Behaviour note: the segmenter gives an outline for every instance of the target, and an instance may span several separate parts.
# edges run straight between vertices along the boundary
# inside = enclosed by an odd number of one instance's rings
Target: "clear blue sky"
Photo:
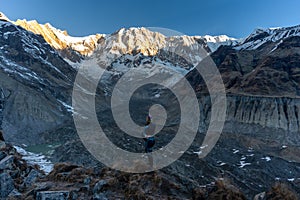
[[[67,30],[70,35],[77,36],[83,36],[98,33],[111,33],[123,27],[162,27],[172,29],[188,35],[206,35],[204,34],[216,35],[225,34],[237,38],[244,37],[251,33],[255,27],[269,27],[288,26],[300,24],[300,0],[208,0],[204,1],[200,0],[153,0],[149,1],[135,0],[50,0],[0,0],[0,10],[12,20],[21,19],[26,19],[30,20],[35,19],[41,23],[49,22],[54,26],[63,30]]]

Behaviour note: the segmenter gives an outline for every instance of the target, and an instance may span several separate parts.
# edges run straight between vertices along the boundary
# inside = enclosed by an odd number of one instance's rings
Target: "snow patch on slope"
[[[30,164],[36,164],[41,167],[39,168],[42,170],[47,174],[51,172],[53,168],[53,164],[43,155],[41,154],[37,154],[30,152],[29,152],[22,148],[18,146],[14,146],[14,147],[17,151],[19,153],[23,156],[23,159],[27,161]]]

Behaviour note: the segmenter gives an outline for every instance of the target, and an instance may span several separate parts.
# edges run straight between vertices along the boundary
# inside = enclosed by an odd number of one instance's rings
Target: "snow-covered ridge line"
[[[98,39],[99,39],[106,36],[103,34],[99,34],[91,35],[83,37],[75,37],[68,35],[67,31],[63,31],[54,27],[49,23],[44,24],[40,24],[35,20],[28,21],[24,19],[22,20],[18,20],[15,22],[11,22],[16,25],[20,26],[29,31],[33,32],[33,33],[42,35],[47,42],[48,43],[54,48],[58,50],[61,50],[69,48],[74,50],[85,56],[90,54],[93,52],[97,45]]]
[[[1,11],[0,13],[0,20],[9,21],[11,21],[5,16],[7,15],[4,15]]]
[[[144,27],[134,28],[136,27],[126,28],[122,28],[111,34],[98,34],[81,37],[75,37],[68,35],[67,31],[63,31],[54,27],[50,23],[40,24],[35,20],[27,21],[24,19],[12,23],[21,26],[27,30],[42,35],[47,42],[56,50],[63,50],[65,49],[76,52],[84,56],[91,56],[95,51],[100,49],[103,51],[103,55],[107,55],[111,58],[115,59],[115,55],[132,54],[139,52],[147,56],[155,56],[159,50],[176,40],[175,45],[179,45],[188,46],[192,49],[199,44],[209,53],[216,51],[221,45],[230,46],[237,50],[253,50],[258,48],[267,42],[278,42],[285,38],[292,36],[300,36],[300,25],[289,27],[265,28],[256,28],[248,37],[241,39],[236,39],[225,35],[213,36],[208,35],[202,36],[189,36],[185,35],[171,36],[166,36],[162,33],[153,31]],[[70,64],[81,61],[80,59],[70,62]],[[0,14],[4,20],[9,20],[2,14]],[[68,63],[68,57],[63,56]]]
[[[216,43],[221,42],[234,41],[238,40],[235,38],[229,37],[226,35],[210,36],[212,35],[206,35],[204,36],[196,36],[194,37],[204,39],[208,42],[212,42]]]
[[[224,45],[229,45],[236,44],[237,39],[229,37],[225,35],[215,36],[189,36],[185,35],[181,36],[166,36],[161,33],[154,32],[144,27],[134,28],[136,27],[126,28],[122,28],[117,31],[113,33],[108,35],[104,34],[99,34],[91,35],[83,37],[75,37],[68,35],[67,31],[63,31],[54,27],[48,23],[44,24],[40,24],[35,20],[28,21],[24,19],[11,22],[20,26],[33,33],[42,35],[47,42],[54,48],[58,50],[69,49],[67,48],[74,50],[82,55],[87,56],[91,55],[97,47],[101,41],[113,40],[111,46],[114,50],[118,51],[120,49],[141,49],[145,55],[152,55],[156,53],[158,49],[171,39],[169,38],[179,38],[183,40],[186,45],[192,45],[195,40],[202,40],[203,43],[208,45],[209,50],[207,51],[211,52],[215,51],[219,46]]]
[[[300,25],[296,25],[298,26],[286,27],[266,28],[258,28],[253,31],[250,35],[242,40],[237,44],[234,47],[235,49],[240,50],[246,49],[249,50],[253,50],[259,48],[259,47],[267,42],[279,42],[284,39],[289,37],[296,36],[300,36]]]
[[[217,50],[221,45],[228,46],[233,46],[237,44],[242,39],[238,39],[231,37],[226,36],[228,35],[224,35],[214,36],[206,35],[204,36],[195,36],[196,39],[201,39],[206,42],[208,47],[209,47],[210,51],[213,52]]]

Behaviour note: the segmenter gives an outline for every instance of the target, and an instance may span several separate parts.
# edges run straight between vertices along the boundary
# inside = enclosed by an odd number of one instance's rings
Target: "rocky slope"
[[[13,148],[10,144],[0,141],[0,177],[1,181],[0,183],[1,187],[0,192],[0,199],[19,199],[23,196],[21,193],[26,191],[29,188],[31,188],[35,181],[40,177],[44,176],[44,173],[36,166],[32,165],[28,165],[25,160],[22,159],[21,155],[17,153],[16,149]]]
[[[241,200],[247,199],[242,192],[227,179],[217,179],[211,183],[206,185],[200,185],[197,181],[177,175],[168,173],[161,171],[144,174],[130,174],[116,171],[106,168],[101,168],[97,167],[89,168],[68,163],[58,163],[50,173],[46,175],[35,166],[27,164],[11,145],[1,141],[0,144],[0,173],[1,183],[0,198],[3,199],[97,199],[158,199],[217,199],[221,198]],[[274,187],[270,187],[269,191],[258,194],[261,198],[272,199],[282,199],[295,200],[297,197],[290,189],[287,185],[277,183]]]
[[[71,116],[68,112],[66,105],[71,100],[70,96],[75,75],[75,70],[71,67],[61,58],[57,52],[50,47],[42,37],[27,31],[20,27],[4,21],[0,21],[0,81],[1,112],[2,124],[1,129],[11,134],[5,135],[6,139],[11,141],[16,140],[19,144],[26,143],[38,143],[41,138],[38,134],[54,128],[62,123]]]
[[[298,34],[297,27],[290,28],[272,29],[272,35],[267,35],[265,39],[260,33],[256,41],[253,34],[240,45],[245,45],[245,41],[251,41],[256,44],[256,48],[237,50],[237,46],[231,47],[221,47],[211,55],[221,73],[226,89],[228,96],[228,107],[227,120],[231,123],[249,125],[257,125],[261,127],[261,131],[265,128],[269,128],[283,132],[281,136],[274,134],[274,140],[282,139],[284,138],[294,144],[299,144],[300,121],[299,117],[300,95],[300,69],[300,37],[294,34]],[[207,90],[205,84],[199,74],[194,70],[189,73],[187,77],[194,86],[200,95],[207,95]],[[243,129],[239,131],[256,132],[259,130],[251,129],[247,131]],[[232,125],[232,131],[234,131],[236,125]],[[280,39],[280,41],[273,39],[275,38]],[[285,29],[286,34],[282,33]],[[262,44],[258,45],[259,40]],[[284,37],[278,38],[283,35]]]

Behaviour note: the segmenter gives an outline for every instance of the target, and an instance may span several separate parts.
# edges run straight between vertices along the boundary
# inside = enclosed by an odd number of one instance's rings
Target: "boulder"
[[[7,154],[5,152],[1,151],[0,152],[0,160],[1,160],[7,156]]]
[[[266,192],[261,192],[263,193],[260,193],[256,195],[255,196],[253,200],[265,200],[266,194]]]
[[[106,194],[101,193],[99,194],[94,194],[94,195],[93,199],[96,200],[108,200],[108,198],[104,195]]]
[[[32,169],[26,178],[25,177],[24,184],[27,188],[28,187],[32,185],[40,175],[40,174],[37,170],[33,169]]]
[[[9,169],[11,168],[14,160],[14,156],[10,155],[11,156],[7,156],[0,161],[0,170]]]
[[[6,143],[5,142],[0,140],[0,149],[2,149],[6,147]]]
[[[46,200],[50,199],[61,200],[65,200],[69,199],[69,191],[39,191],[41,192],[37,192],[36,199],[37,200]]]
[[[8,196],[9,199],[21,199],[22,198],[22,194],[16,189],[12,190],[12,191]]]
[[[100,192],[102,189],[107,183],[107,181],[103,180],[99,180],[101,181],[98,181],[95,185],[93,189],[93,193],[95,194],[100,193]]]
[[[14,182],[13,180],[8,173],[3,173],[1,174],[0,175],[0,199],[4,199],[15,189],[14,186]]]

